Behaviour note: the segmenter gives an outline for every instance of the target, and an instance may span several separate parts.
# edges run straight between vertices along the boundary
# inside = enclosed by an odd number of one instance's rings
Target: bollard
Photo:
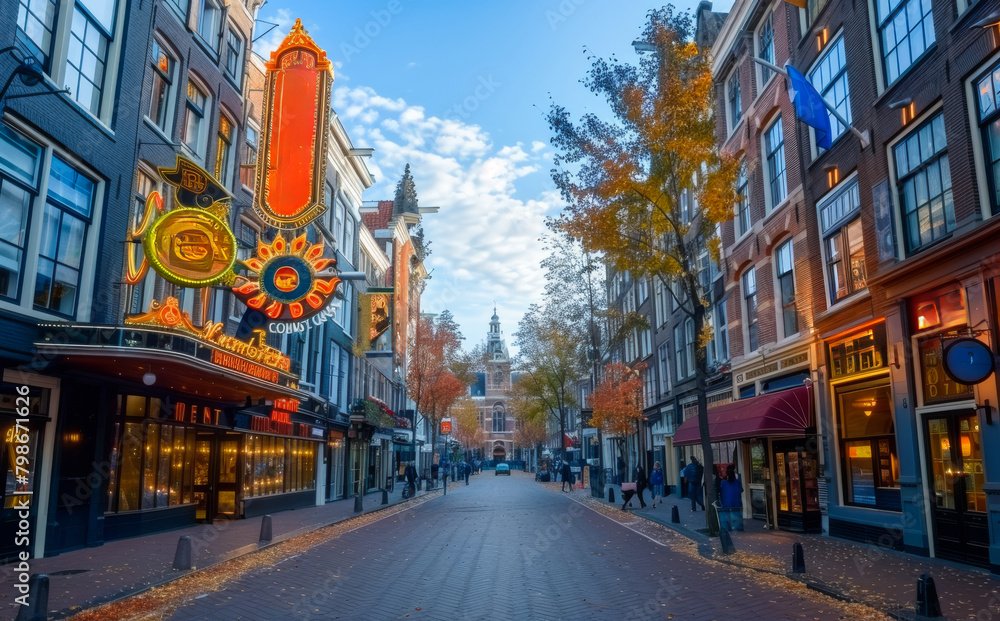
[[[916,608],[916,615],[927,618],[938,618],[942,617],[942,613],[935,586],[933,579],[929,574],[925,573],[918,580],[918,588]]]
[[[443,479],[443,495],[447,495],[447,486],[448,478],[446,475]]]
[[[469,477],[468,474],[465,478],[465,485],[469,485]]]
[[[675,524],[680,524],[680,520],[678,506],[674,505],[671,512],[671,522]]]
[[[179,538],[174,560],[173,563],[173,569],[178,570],[190,570],[192,567],[192,539],[188,534]]]
[[[736,550],[728,529],[722,527],[719,534],[723,554],[727,555],[735,552]]]
[[[805,573],[804,553],[802,545],[799,541],[793,544],[793,550],[792,569],[793,573]]]
[[[609,486],[608,491],[608,502],[612,504],[616,503],[615,499],[614,488]]]
[[[272,517],[269,515],[264,515],[262,520],[258,545],[263,545],[271,542],[272,538]]]
[[[362,496],[359,492],[355,497],[355,501],[354,510],[355,513],[359,513],[363,512],[363,503]]]
[[[28,584],[28,591],[29,595],[28,604],[19,606],[18,613],[16,617],[16,621],[46,621],[47,615],[49,588],[49,577],[45,574],[32,574],[29,579]]]
[[[381,505],[385,505],[389,504],[388,495],[388,490],[384,488],[382,490],[382,498]]]

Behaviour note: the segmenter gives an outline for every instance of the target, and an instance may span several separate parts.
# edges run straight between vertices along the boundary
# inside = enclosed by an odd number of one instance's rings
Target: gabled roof
[[[393,216],[394,201],[390,200],[380,200],[378,203],[378,212],[367,212],[361,214],[363,224],[372,232],[388,229]]]

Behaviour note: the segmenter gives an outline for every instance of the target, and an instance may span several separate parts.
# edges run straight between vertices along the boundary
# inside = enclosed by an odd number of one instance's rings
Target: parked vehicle
[[[497,465],[495,471],[495,475],[499,475],[503,474],[509,476],[511,473],[509,464],[502,462]]]

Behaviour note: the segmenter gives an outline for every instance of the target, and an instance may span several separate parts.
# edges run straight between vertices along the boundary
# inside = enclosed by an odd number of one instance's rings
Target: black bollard
[[[363,512],[363,501],[362,496],[359,492],[355,497],[355,501],[354,510],[355,513],[359,513]]]
[[[469,485],[469,476],[466,476],[465,479],[465,485]]]
[[[385,505],[389,504],[388,495],[388,490],[383,488],[382,491],[382,498],[381,505]]]
[[[680,524],[680,520],[678,506],[674,505],[671,512],[671,522],[675,524]]]
[[[736,550],[728,529],[722,527],[719,534],[723,554],[727,555],[735,552]]]
[[[933,579],[930,575],[925,573],[918,580],[918,588],[916,608],[916,615],[928,618],[938,618],[942,617],[942,613],[935,586]]]
[[[793,573],[805,573],[804,551],[801,542],[797,542],[793,544],[793,550],[792,569]]]
[[[615,499],[614,488],[609,486],[608,491],[608,502],[612,504],[616,503]]]
[[[272,539],[272,517],[269,515],[264,515],[262,518],[259,540],[259,545],[270,543]]]
[[[175,558],[173,562],[173,569],[178,570],[190,570],[192,567],[192,540],[190,536],[186,535],[179,538],[175,554]]]
[[[443,495],[447,495],[447,486],[448,478],[446,475],[443,479]]]
[[[16,621],[46,621],[47,615],[49,588],[49,577],[45,574],[32,574],[29,579],[28,584],[28,604],[19,606],[18,613],[16,617]]]

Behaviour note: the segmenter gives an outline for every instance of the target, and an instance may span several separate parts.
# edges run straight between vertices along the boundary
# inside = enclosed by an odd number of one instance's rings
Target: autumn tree
[[[586,337],[579,324],[568,324],[561,321],[538,305],[532,305],[522,319],[515,334],[515,342],[520,349],[515,366],[521,373],[522,388],[550,417],[553,423],[560,429],[560,439],[565,438],[567,414],[573,406],[577,405],[573,388],[574,383],[584,376],[586,369],[584,359],[581,355],[581,344],[586,342]],[[562,442],[562,458],[566,458],[564,443]]]
[[[712,78],[709,60],[692,41],[692,18],[669,7],[649,12],[642,39],[653,52],[641,57],[637,65],[595,57],[582,83],[608,103],[610,115],[585,114],[575,123],[567,109],[554,103],[547,115],[557,152],[553,178],[567,204],[559,220],[559,227],[580,240],[587,251],[598,252],[615,268],[636,276],[660,279],[680,310],[694,320],[696,332],[696,378],[699,425],[707,475],[712,472],[712,449],[709,435],[705,391],[707,338],[712,334],[705,324],[705,293],[700,287],[697,257],[707,249],[715,262],[720,260],[717,224],[732,219],[738,163],[735,157],[721,153],[716,145]],[[713,479],[706,475],[707,497],[713,497]]]
[[[533,396],[529,390],[530,380],[523,377],[512,385],[508,398],[509,407],[514,414],[515,422],[515,429],[513,438],[515,446],[529,448],[535,451],[535,463],[540,463],[542,447],[547,438],[547,421],[549,417],[548,411],[543,402]]]
[[[642,394],[643,382],[640,374],[647,366],[641,362],[632,369],[619,361],[605,366],[602,379],[590,397],[590,403],[593,409],[591,424],[606,433],[617,437],[620,454],[624,454],[625,437],[636,433],[643,419]]]
[[[463,337],[450,312],[445,310],[436,318],[422,315],[417,322],[410,349],[411,355],[407,378],[408,395],[416,404],[419,412],[428,422],[431,428],[431,446],[436,447],[440,420],[462,394],[466,392],[467,384],[453,371],[453,366],[458,366],[462,359],[461,348]]]
[[[472,398],[466,395],[456,400],[449,411],[452,419],[452,437],[460,443],[462,448],[469,457],[469,451],[485,446],[487,436],[480,423],[478,406]]]

